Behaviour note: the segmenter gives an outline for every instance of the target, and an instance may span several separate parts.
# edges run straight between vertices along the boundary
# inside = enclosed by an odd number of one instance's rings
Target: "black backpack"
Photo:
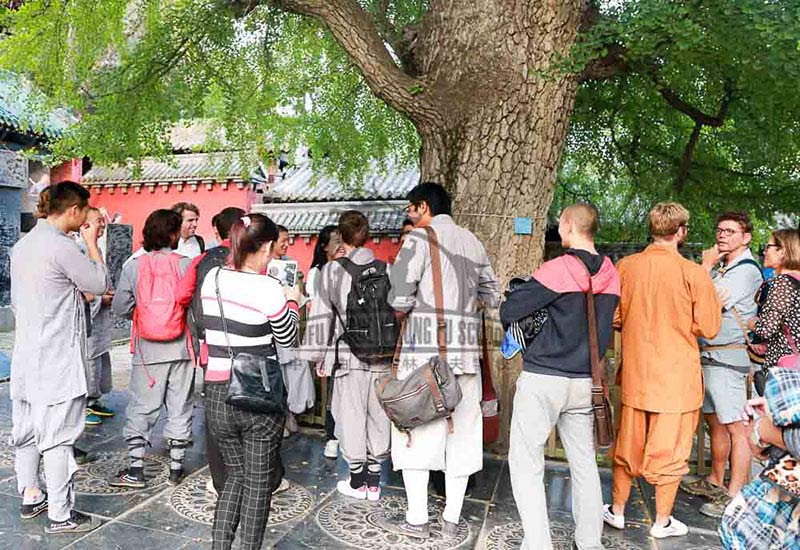
[[[379,260],[375,260],[366,265],[359,265],[346,258],[340,258],[336,260],[349,274],[352,282],[347,298],[345,319],[337,312],[344,329],[341,339],[345,341],[354,355],[361,361],[370,365],[391,362],[399,333],[399,327],[393,308],[387,303],[390,286],[386,263]],[[338,367],[338,341],[337,339],[334,369]]]

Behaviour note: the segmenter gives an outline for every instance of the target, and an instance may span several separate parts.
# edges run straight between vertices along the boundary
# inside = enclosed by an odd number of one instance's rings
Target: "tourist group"
[[[381,469],[385,461],[401,472],[408,504],[402,521],[386,521],[385,529],[419,541],[431,536],[431,526],[455,541],[469,479],[483,467],[483,403],[490,373],[482,345],[498,315],[503,338],[499,351],[508,359],[521,354],[522,371],[515,384],[508,461],[513,491],[525,534],[523,549],[551,550],[545,481],[545,445],[555,427],[569,463],[576,549],[601,550],[603,527],[625,530],[625,510],[634,480],[640,477],[655,487],[654,538],[681,537],[690,529],[671,514],[679,489],[707,499],[700,512],[719,519],[719,535],[726,549],[799,549],[800,482],[794,474],[800,457],[800,239],[798,229],[775,229],[761,251],[752,251],[753,226],[746,212],[728,211],[717,216],[716,241],[696,262],[680,254],[690,232],[690,213],[675,201],[654,204],[646,220],[652,240],[643,250],[614,263],[594,247],[601,219],[595,206],[579,203],[563,209],[557,222],[564,253],[501,287],[482,242],[452,219],[450,194],[436,182],[421,182],[409,192],[399,251],[391,264],[377,259],[369,248],[370,228],[364,213],[350,209],[318,235],[312,266],[300,285],[296,263],[286,257],[290,232],[263,215],[228,206],[212,217],[215,239],[207,245],[196,233],[200,211],[188,202],[149,213],[138,248],[112,280],[98,245],[106,223],[81,184],[62,181],[41,193],[38,223],[11,252],[12,303],[17,323],[10,385],[17,484],[24,520],[47,513],[47,534],[86,532],[99,526],[95,518],[77,511],[71,478],[87,455],[74,446],[85,428],[115,414],[103,396],[112,390],[110,350],[112,315],[131,320],[129,398],[123,431],[129,456],[128,467],[106,481],[116,487],[145,488],[144,462],[162,409],[167,417],[162,433],[169,446],[169,483],[182,483],[186,450],[191,446],[195,373],[203,377],[206,452],[216,503],[212,532],[214,550],[261,548],[273,495],[286,488],[281,450],[283,438],[299,430],[297,416],[316,405],[314,376],[327,379],[325,456],[346,460],[350,473],[335,486],[345,498],[381,503]],[[712,466],[710,476],[685,480],[697,426],[703,420],[710,428]],[[445,505],[439,517],[429,517],[428,488],[432,472],[443,473]],[[603,503],[596,453],[608,452],[614,470],[612,499]],[[609,373],[603,360],[617,330],[621,335],[621,363]],[[619,385],[621,408],[611,415],[608,385]],[[47,483],[39,481],[41,459]]]

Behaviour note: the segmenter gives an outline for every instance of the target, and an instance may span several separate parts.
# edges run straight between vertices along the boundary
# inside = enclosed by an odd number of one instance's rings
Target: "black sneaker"
[[[50,521],[45,527],[45,532],[49,534],[72,533],[82,533],[90,531],[100,526],[100,522],[96,520],[92,517],[77,511],[72,511],[70,519],[60,522]]]
[[[47,493],[42,492],[43,497],[40,502],[33,504],[22,504],[20,507],[20,515],[22,519],[31,519],[36,517],[48,509]]]
[[[73,453],[75,461],[79,465],[83,465],[89,462],[88,452],[82,450],[77,447],[73,446]]]
[[[183,480],[185,476],[183,468],[177,469],[171,469],[169,474],[168,483],[173,486],[180,484]]]
[[[145,488],[146,485],[143,470],[143,468],[135,468],[131,467],[125,470],[121,470],[115,478],[108,482],[111,487],[141,488]]]

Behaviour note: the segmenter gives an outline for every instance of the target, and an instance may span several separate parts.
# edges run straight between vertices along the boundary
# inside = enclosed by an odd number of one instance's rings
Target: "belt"
[[[708,346],[701,347],[701,351],[705,352],[706,351],[732,350],[747,350],[748,346],[745,344],[731,344],[727,345]]]

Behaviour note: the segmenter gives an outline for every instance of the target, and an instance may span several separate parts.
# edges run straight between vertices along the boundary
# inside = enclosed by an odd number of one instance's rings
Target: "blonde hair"
[[[592,237],[596,234],[599,229],[599,213],[597,209],[594,205],[586,203],[580,203],[563,208],[561,215],[572,222],[577,230],[579,232]]]
[[[776,244],[781,247],[784,255],[781,267],[790,270],[800,270],[800,230],[786,229],[781,230],[772,231],[772,236]]]
[[[663,202],[655,205],[649,213],[648,225],[651,236],[658,237],[670,236],[676,234],[681,226],[687,226],[690,216],[688,209],[676,202]]]

